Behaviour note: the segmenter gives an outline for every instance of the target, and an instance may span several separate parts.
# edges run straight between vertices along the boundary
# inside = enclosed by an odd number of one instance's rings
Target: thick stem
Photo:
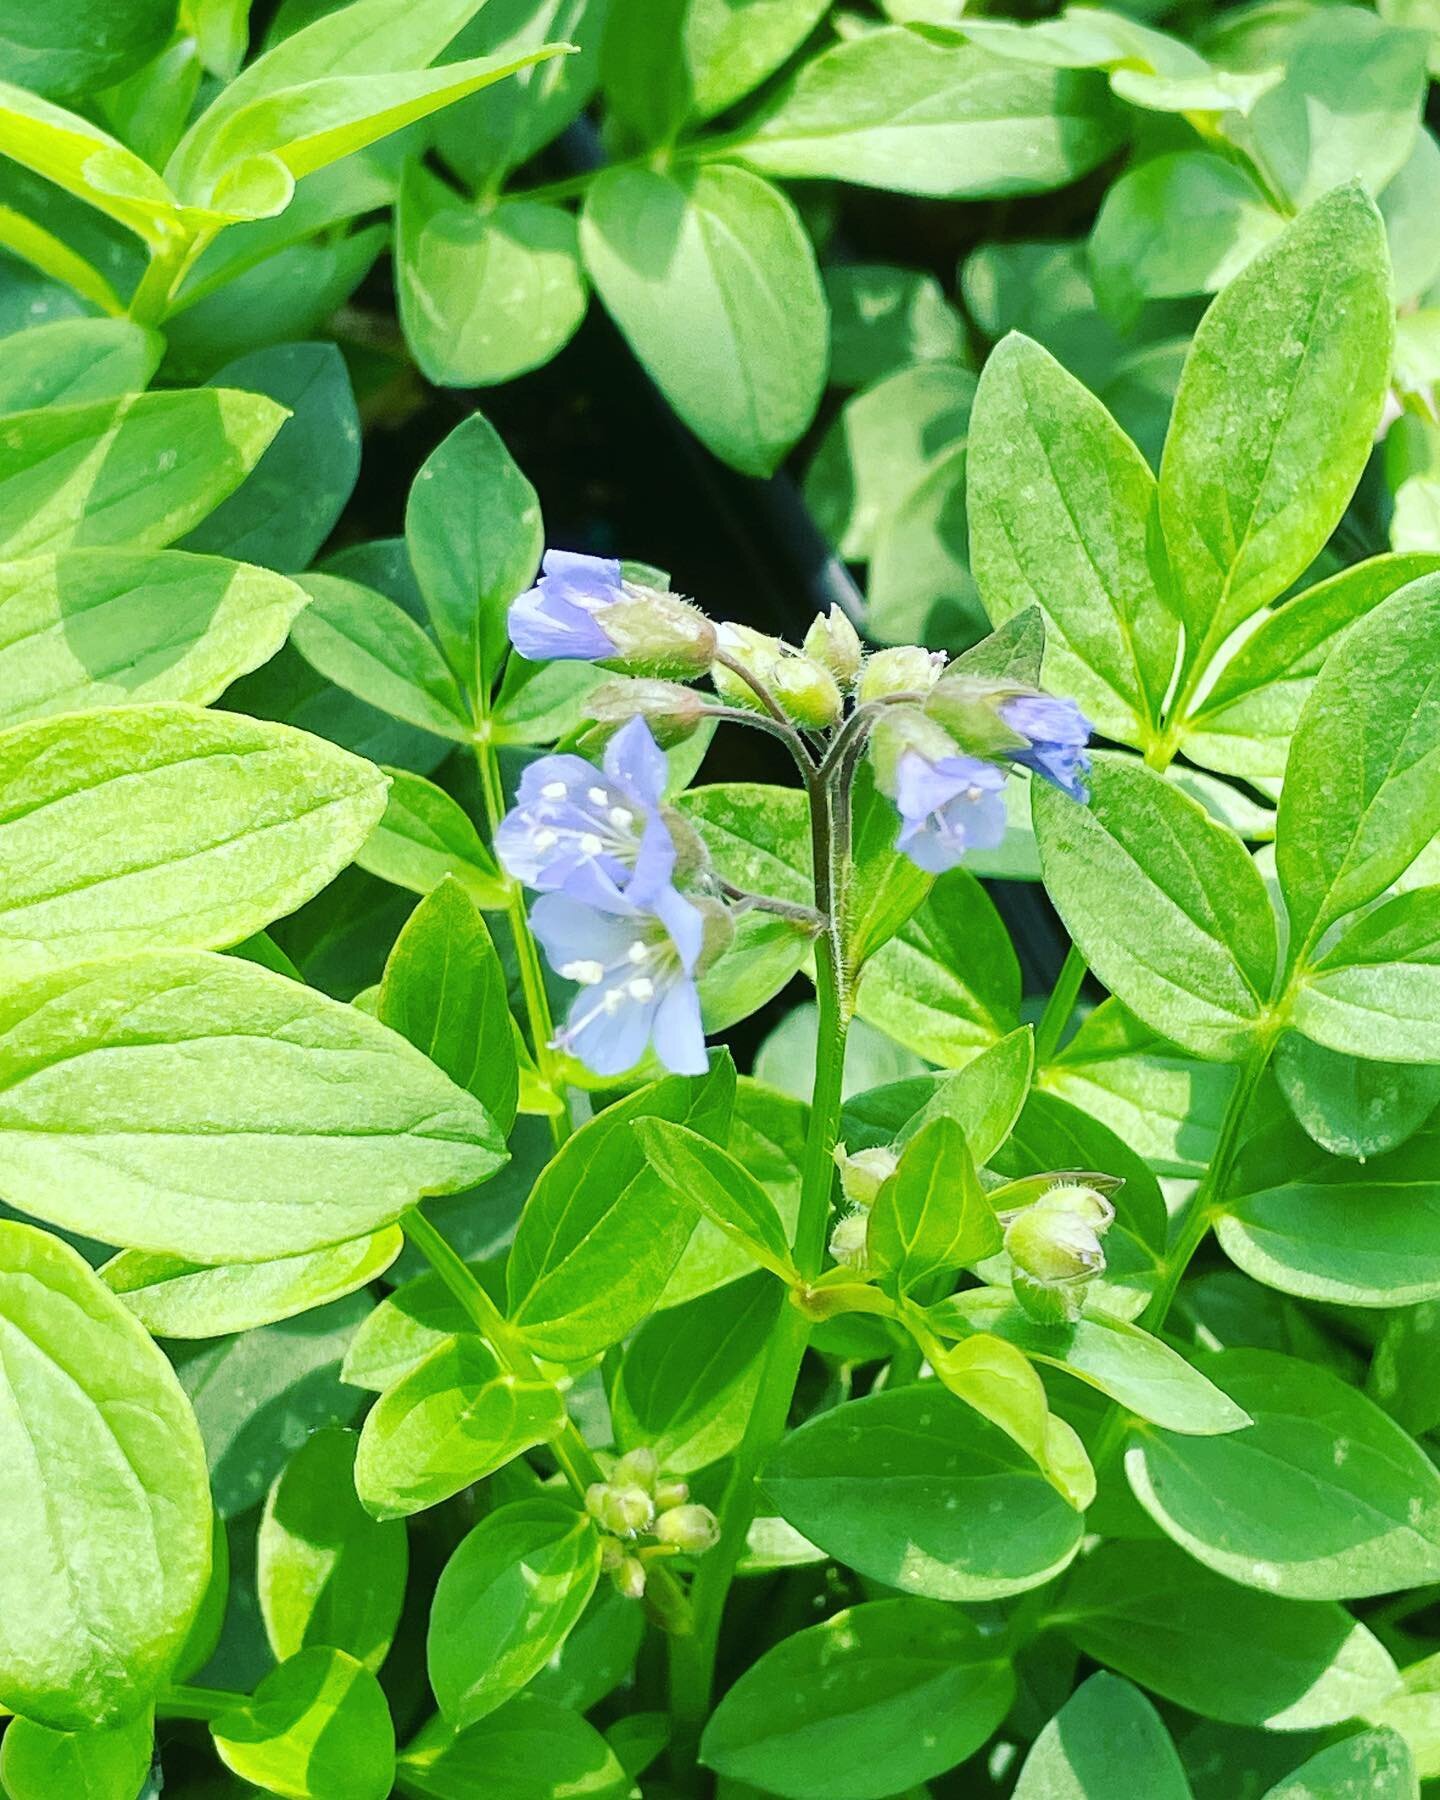
[[[1038,1068],[1049,1062],[1058,1048],[1066,1026],[1072,1016],[1087,969],[1086,959],[1072,941],[1036,1030],[1035,1039],[1035,1060]]]
[[[166,317],[172,292],[189,264],[192,241],[184,236],[176,235],[160,240],[152,250],[150,259],[132,295],[128,308],[128,317],[143,325],[156,325]]]

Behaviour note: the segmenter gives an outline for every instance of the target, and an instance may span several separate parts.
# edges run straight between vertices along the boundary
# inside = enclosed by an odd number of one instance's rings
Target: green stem
[[[178,235],[166,239],[156,245],[145,270],[132,295],[128,308],[129,318],[142,325],[157,325],[166,315],[172,292],[188,263],[192,240]]]
[[[159,1718],[190,1719],[209,1722],[247,1701],[248,1697],[245,1693],[181,1684],[162,1690],[156,1701],[156,1711]]]
[[[1086,960],[1076,945],[1072,942],[1036,1029],[1035,1040],[1035,1059],[1037,1067],[1042,1067],[1049,1062],[1058,1048],[1065,1028],[1071,1018],[1087,969]]]
[[[532,1052],[542,1084],[563,1101],[566,1088],[552,1048],[554,1028],[538,950],[529,926],[522,889],[507,877],[506,913],[515,947]],[[479,719],[474,752],[486,819],[492,841],[506,809],[495,744],[484,734],[486,720]],[[552,1136],[557,1149],[570,1133],[569,1111],[567,1107],[548,1115]]]

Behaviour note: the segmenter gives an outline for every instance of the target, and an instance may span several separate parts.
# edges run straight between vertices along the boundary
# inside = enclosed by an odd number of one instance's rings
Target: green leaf
[[[739,1444],[757,1399],[771,1335],[785,1295],[766,1272],[758,1272],[649,1317],[627,1343],[609,1397],[617,1442],[622,1448],[651,1447],[665,1473],[682,1477],[728,1456]]]
[[[1182,742],[1186,755],[1210,768],[1241,776],[1280,779],[1284,774],[1293,736],[1317,676],[1348,630],[1398,589],[1440,568],[1440,558],[1427,554],[1377,555],[1311,587],[1267,616],[1220,671],[1220,675],[1184,724]]]
[[[217,1754],[225,1766],[244,1780],[295,1800],[386,1800],[395,1777],[395,1736],[386,1699],[373,1675],[345,1652],[316,1646],[299,1652],[265,1675],[251,1698],[215,1719],[211,1728]]]
[[[841,927],[848,965],[857,971],[905,925],[933,887],[935,878],[894,848],[899,827],[895,804],[876,787],[871,763],[866,758],[858,765],[851,787],[851,870],[843,889]]]
[[[486,927],[459,883],[447,876],[414,911],[387,958],[377,1009],[379,1021],[404,1035],[455,1082],[478,1099],[503,1133],[508,1133],[517,1112],[519,1074],[505,972]]]
[[[1403,1739],[1390,1729],[1363,1732],[1319,1751],[1294,1772],[1268,1790],[1263,1800],[1418,1800],[1419,1789],[1414,1761]]]
[[[84,711],[125,702],[172,700],[210,703],[239,677],[268,660],[284,642],[291,623],[306,601],[304,590],[280,575],[242,563],[172,551],[140,552],[77,550],[0,566],[0,727],[55,713]]]
[[[162,547],[192,529],[246,478],[282,425],[285,411],[266,397],[217,388],[130,395],[109,401],[11,414],[0,437],[0,554],[10,560],[78,546],[123,545],[132,549]]]
[[[739,1161],[724,1149],[685,1127],[657,1118],[641,1118],[633,1128],[647,1162],[668,1191],[669,1204],[695,1207],[730,1239],[744,1247],[752,1259],[786,1281],[794,1277],[788,1234],[769,1194]]]
[[[1169,1543],[1112,1541],[1080,1565],[1061,1594],[1055,1620],[1084,1653],[1165,1698],[1212,1719],[1282,1731],[1300,1731],[1344,1722],[1382,1700],[1397,1684],[1396,1666],[1376,1638],[1335,1603],[1287,1600],[1241,1587],[1205,1569]]]
[[[7,339],[6,364],[0,376],[0,413],[107,401],[145,388],[159,364],[165,344],[159,334],[123,318],[58,320],[14,334]]]
[[[405,520],[406,543],[430,620],[449,665],[464,687],[478,696],[486,694],[507,651],[506,609],[530,584],[544,548],[539,500],[491,424],[476,412],[449,434],[423,464],[410,491]]]
[[[449,877],[457,881],[476,906],[495,910],[506,905],[506,885],[488,848],[483,844],[470,818],[449,794],[421,776],[401,769],[387,769],[390,786],[383,815],[354,858],[362,868],[398,886],[426,895]]]
[[[473,729],[462,693],[430,636],[402,607],[371,589],[333,576],[312,573],[301,580],[311,602],[292,628],[292,642],[313,668],[340,687],[381,710],[445,738],[467,744],[473,741]]]
[[[504,1149],[485,1111],[404,1040],[361,1012],[237,958],[179,952],[88,962],[10,986],[0,1007],[0,1131],[10,1203],[49,1222],[128,1247],[168,1252],[197,1261],[264,1261],[348,1240],[391,1223],[423,1194],[461,1191],[487,1178],[504,1160]]]
[[[412,1371],[384,1392],[365,1420],[356,1461],[355,1480],[360,1499],[372,1516],[383,1520],[408,1516],[437,1504],[486,1477],[532,1447],[550,1441],[565,1428],[564,1401],[556,1388],[538,1376],[522,1378],[504,1368],[486,1344],[474,1336],[443,1341]]]
[[[871,546],[867,618],[870,635],[885,643],[926,642],[957,649],[984,634],[988,625],[969,567],[965,445],[957,444],[940,454],[880,523]]]
[[[24,1224],[0,1220],[0,1329],[5,1344],[0,1461],[5,1470],[7,1554],[0,1565],[0,1704],[59,1731],[118,1724],[144,1707],[171,1672],[211,1572],[211,1510],[203,1451],[193,1415],[165,1358],[138,1324],[71,1249],[46,1233]]]
[[[566,345],[585,317],[589,294],[580,268],[576,222],[563,207],[515,199],[484,210],[459,201],[453,190],[432,178],[417,162],[407,169],[397,217],[398,243],[397,278],[400,315],[414,358],[427,378],[442,386],[473,387],[502,383],[546,363]]]
[[[301,1445],[269,1492],[259,1529],[256,1580],[267,1640],[281,1662],[315,1645],[345,1652],[376,1674],[395,1637],[404,1600],[408,1565],[407,1537],[401,1522],[374,1520],[361,1504],[355,1486],[356,1436],[348,1431],[330,1428],[317,1431]]]
[[[1423,1585],[1440,1575],[1440,1476],[1424,1452],[1372,1402],[1322,1367],[1262,1350],[1230,1350],[1201,1360],[1201,1368],[1250,1413],[1253,1424],[1230,1435],[1202,1440],[1143,1430],[1133,1431],[1124,1457],[1127,1477],[1140,1503],[1168,1535],[1208,1567],[1240,1584],[1296,1599],[1347,1599]]]
[[[584,721],[584,700],[606,674],[596,666],[573,662],[533,663],[513,651],[506,661],[504,675],[494,706],[491,727],[494,742],[521,745],[548,745],[580,728]]]
[[[121,81],[160,50],[174,23],[173,7],[168,0],[133,0],[106,18],[106,31],[96,32],[94,15],[88,6],[47,8],[39,14],[23,0],[9,0],[0,10],[0,40],[7,67],[25,87],[41,95],[61,95],[93,92]]]
[[[351,859],[381,814],[386,786],[379,769],[323,741],[281,726],[176,703],[156,703],[40,719],[0,734],[0,858],[8,873],[0,915],[0,969],[13,978],[77,959],[164,945],[208,948],[236,943],[316,894]]]
[[[956,1295],[929,1309],[928,1320],[942,1335],[963,1337],[968,1330],[989,1333],[1022,1350],[1032,1360],[1062,1369],[1108,1396],[1133,1414],[1178,1433],[1206,1436],[1233,1433],[1250,1422],[1246,1411],[1177,1352],[1135,1325],[1093,1310],[1073,1324],[1042,1324],[1032,1320],[1008,1294],[980,1288]]]
[[[151,1768],[154,1734],[152,1717],[146,1711],[120,1725],[104,1729],[73,1732],[58,1731],[24,1718],[11,1720],[0,1745],[0,1781],[9,1800],[53,1800],[62,1795],[68,1800],[131,1800],[143,1790]]]
[[[826,268],[823,278],[831,317],[830,382],[842,387],[864,388],[912,364],[969,360],[965,322],[934,277],[926,272],[881,264],[849,263]]]
[[[1126,1783],[1147,1800],[1191,1800],[1191,1788],[1174,1745],[1160,1717],[1146,1699],[1128,1683],[1102,1672],[1091,1676],[1043,1728],[1027,1756],[1014,1791],[1014,1800],[1105,1800],[1118,1771],[1123,1770]]]
[[[928,1060],[954,1068],[1014,1030],[1020,1002],[1020,969],[1008,932],[987,892],[968,870],[961,868],[941,876],[898,932],[871,957],[862,974],[856,1012]]]
[[[579,1800],[625,1800],[635,1786],[600,1733],[576,1712],[538,1694],[520,1694],[498,1712],[457,1734],[438,1717],[425,1727],[400,1758],[400,1775],[407,1791],[430,1800]]]
[[[958,1122],[977,1167],[989,1163],[1007,1138],[1026,1100],[1033,1063],[1033,1039],[1029,1026],[1015,1030],[976,1057],[957,1073],[919,1076],[870,1089],[846,1100],[842,1113],[841,1137],[851,1150],[906,1143],[931,1121],[943,1117]]]
[[[122,1251],[99,1270],[102,1279],[152,1335],[174,1339],[210,1338],[241,1332],[286,1319],[348,1295],[378,1279],[400,1254],[404,1239],[398,1227],[392,1225],[370,1235],[306,1253],[265,1261],[207,1266],[168,1254],[134,1250]]]
[[[997,624],[1036,604],[1047,622],[1045,676],[1050,687],[1073,696],[1107,735],[1140,746],[1148,742],[1169,686],[1178,646],[1179,624],[1167,606],[1151,562],[1157,485],[1144,459],[1097,398],[1035,342],[1011,333],[986,362],[976,397],[968,457],[971,564],[989,615]]]
[[[1237,1061],[1246,1054],[1274,983],[1277,952],[1274,916],[1262,877],[1234,833],[1209,819],[1201,806],[1148,768],[1103,754],[1095,759],[1092,804],[1082,807],[1045,782],[1035,784],[1032,801],[1047,888],[1076,944],[1107,987],[1142,1019],[1200,1057]]]
[[[998,1643],[984,1638],[968,1618],[935,1602],[904,1597],[854,1606],[781,1641],[758,1659],[726,1693],[704,1729],[700,1759],[722,1775],[791,1800],[880,1800],[952,1767],[981,1747],[1007,1712],[1015,1693],[1014,1675]]]
[[[380,1393],[417,1367],[435,1348],[456,1338],[474,1334],[474,1320],[435,1273],[430,1272],[403,1283],[375,1307],[360,1324],[346,1352],[341,1375],[346,1382]],[[471,1269],[490,1291],[493,1284],[493,1269],[485,1264]]]
[[[1352,629],[1326,663],[1305,706],[1296,731],[1277,823],[1276,864],[1290,920],[1292,965],[1303,965],[1323,933],[1337,920],[1381,895],[1440,830],[1440,676],[1430,658],[1416,654],[1416,646],[1440,641],[1440,575],[1428,575],[1395,592]]]
[[[1415,1097],[1420,1102],[1434,1091],[1424,1066],[1440,1063],[1440,886],[1416,888],[1395,896],[1358,920],[1302,978],[1294,995],[1292,1017],[1297,1029],[1328,1049],[1364,1057],[1381,1054],[1398,1063],[1413,1065],[1420,1084]]]
[[[1372,201],[1353,183],[1321,199],[1254,258],[1211,307],[1199,327],[1181,379],[1159,477],[1159,509],[1174,579],[1174,600],[1187,629],[1186,665],[1197,668],[1247,618],[1290,585],[1320,551],[1346,506],[1368,457],[1389,374],[1394,314],[1383,228]]]
[[[1402,1736],[1410,1751],[1420,1778],[1431,1781],[1440,1769],[1440,1717],[1437,1713],[1436,1696],[1440,1683],[1440,1659],[1433,1655],[1412,1663],[1402,1671],[1402,1687],[1381,1703],[1366,1710],[1367,1723],[1395,1731]]]
[[[810,241],[789,200],[768,183],[726,164],[669,174],[637,169],[604,171],[588,190],[580,227],[581,252],[605,306],[676,412],[717,456],[749,475],[770,475],[809,424],[824,386],[828,318]]]
[[[971,45],[941,45],[919,33],[897,29],[871,31],[807,62],[789,88],[735,148],[756,169],[786,177],[827,177],[901,192],[948,198],[981,198],[1038,192],[1064,185],[1104,160],[1120,141],[1121,117],[1100,76],[1012,63]]]
[[[1440,1178],[1437,1174],[1440,1134],[1423,1129],[1398,1148],[1361,1164],[1327,1155],[1287,1121],[1274,1132],[1252,1141],[1241,1155],[1229,1186],[1231,1198],[1216,1228],[1224,1251],[1250,1276],[1284,1292],[1354,1306],[1405,1306],[1440,1296]]]
[[[766,1464],[761,1479],[764,1493],[781,1516],[813,1542],[863,1576],[909,1593],[946,1601],[985,1601],[1038,1586],[1068,1567],[1082,1541],[1083,1521],[1009,1438],[958,1400],[928,1384],[885,1391],[824,1411],[787,1436]]]
[[[651,1169],[634,1124],[640,1118],[668,1119],[673,1124],[689,1123],[704,1136],[725,1134],[734,1093],[733,1065],[723,1056],[705,1078],[668,1077],[611,1105],[568,1139],[539,1178],[521,1217],[506,1272],[511,1318],[536,1354],[553,1361],[574,1362],[594,1354],[627,1336],[653,1309],[694,1229],[694,1213],[673,1204],[659,1175]]]
[[[995,1253],[1001,1246],[1001,1228],[979,1180],[964,1132],[954,1118],[939,1113],[907,1141],[894,1172],[883,1183],[869,1213],[866,1240],[867,1266],[890,1278],[902,1292],[940,1274],[951,1273]]]
[[[496,1711],[540,1671],[577,1623],[594,1590],[600,1573],[600,1539],[589,1517],[561,1501],[539,1498],[505,1505],[490,1514],[463,1539],[443,1569],[434,1593],[427,1642],[427,1671],[444,1719],[458,1732]]]

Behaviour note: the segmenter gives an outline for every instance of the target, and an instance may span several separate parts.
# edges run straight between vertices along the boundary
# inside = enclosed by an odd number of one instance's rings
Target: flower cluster
[[[636,1600],[644,1595],[646,1584],[646,1559],[679,1553],[699,1555],[714,1547],[719,1537],[718,1521],[708,1507],[690,1502],[686,1482],[662,1478],[654,1452],[644,1447],[619,1457],[606,1481],[591,1484],[586,1494],[586,1508],[601,1530],[602,1565],[620,1594]]]

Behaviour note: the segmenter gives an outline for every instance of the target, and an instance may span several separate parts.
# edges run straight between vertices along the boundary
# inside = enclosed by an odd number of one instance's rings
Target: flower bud
[[[650,1494],[654,1493],[659,1470],[655,1452],[646,1445],[627,1452],[616,1461],[610,1476],[611,1484],[617,1487],[638,1487]]]
[[[704,703],[701,694],[679,683],[653,679],[617,677],[602,682],[584,698],[584,714],[595,723],[581,741],[586,752],[602,747],[627,720],[636,716],[645,718],[659,747],[670,748],[691,736],[702,720]]]
[[[843,710],[843,698],[834,676],[820,662],[775,638],[741,625],[725,624],[718,629],[719,646],[769,690],[776,701],[794,722],[808,729],[826,729],[838,720]],[[730,703],[752,710],[764,710],[758,696],[740,676],[723,664],[716,664],[711,674],[718,692]]]
[[[865,658],[859,677],[858,698],[862,703],[883,699],[902,693],[928,694],[938,679],[944,664],[944,654],[930,652],[918,646],[899,646],[878,651]]]
[[[646,1576],[644,1567],[637,1557],[626,1555],[610,1573],[612,1582],[617,1592],[624,1598],[635,1600],[643,1598],[646,1587]]]
[[[683,1504],[662,1513],[655,1524],[655,1536],[663,1543],[672,1545],[691,1554],[700,1555],[711,1549],[719,1541],[720,1529],[716,1516],[709,1508],[698,1504]]]
[[[749,672],[755,679],[769,686],[784,648],[779,639],[739,624],[724,622],[717,628],[717,644],[730,660]],[[748,683],[730,667],[717,662],[711,670],[712,681],[719,695],[729,704],[754,711],[764,711],[762,703]]]
[[[662,1513],[672,1508],[684,1504],[689,1498],[689,1486],[685,1481],[676,1479],[665,1479],[658,1482],[655,1490],[656,1506]]]
[[[1028,741],[1003,720],[1002,706],[1017,695],[1016,686],[983,680],[960,673],[946,673],[936,683],[925,706],[926,715],[944,728],[958,748],[977,757],[991,758],[1026,748]]]
[[[808,630],[803,641],[803,648],[807,655],[826,668],[844,690],[848,690],[853,684],[860,668],[863,655],[861,641],[851,621],[838,606],[832,606],[828,615],[818,615]]]
[[[834,1224],[829,1241],[829,1252],[837,1263],[858,1269],[864,1267],[869,1219],[868,1210],[861,1209],[841,1215]]]
[[[842,1190],[846,1199],[855,1207],[867,1208],[873,1203],[881,1186],[898,1165],[898,1154],[891,1148],[875,1148],[849,1153],[842,1144],[836,1144],[834,1160],[839,1170]]]
[[[606,665],[637,676],[662,677],[697,674],[708,668],[716,651],[716,629],[697,607],[671,594],[654,589],[633,587],[627,582],[624,597],[604,609],[603,628],[615,647],[615,657],[604,659]]]
[[[586,1509],[602,1528],[618,1537],[633,1536],[636,1532],[648,1529],[654,1518],[654,1504],[650,1494],[638,1485],[617,1486],[611,1483],[594,1483],[586,1491]]]
[[[1004,1243],[1014,1265],[1014,1292],[1027,1312],[1044,1323],[1077,1319],[1090,1281],[1105,1270],[1106,1262],[1101,1239],[1115,1218],[1113,1205],[1094,1189],[1074,1184],[1060,1184],[1014,1215],[1005,1228]]]

